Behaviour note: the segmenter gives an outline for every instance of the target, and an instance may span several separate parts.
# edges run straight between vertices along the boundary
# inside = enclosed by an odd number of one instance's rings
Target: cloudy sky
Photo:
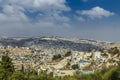
[[[109,41],[120,41],[120,0],[0,0],[0,36],[15,37],[27,37],[48,36],[52,36],[69,37],[87,39],[91,39]]]

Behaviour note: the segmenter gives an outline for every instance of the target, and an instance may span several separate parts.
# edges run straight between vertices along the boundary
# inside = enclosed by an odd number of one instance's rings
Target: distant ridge
[[[34,47],[32,46],[36,47],[40,46],[38,47],[48,48],[46,49],[55,48],[53,49],[59,48],[68,49],[76,51],[87,51],[92,49],[99,50],[104,48],[108,49],[108,48],[112,47],[117,44],[118,48],[120,46],[119,43],[111,43],[98,41],[85,39],[74,39],[76,38],[70,39],[55,37],[42,37],[36,38],[30,37],[32,38],[25,37],[21,37],[19,38],[0,38],[0,45],[7,46],[9,45],[15,47],[15,46],[22,47]]]

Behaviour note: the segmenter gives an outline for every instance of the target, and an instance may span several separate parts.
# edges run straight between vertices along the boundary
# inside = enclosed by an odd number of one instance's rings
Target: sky
[[[119,4],[120,6],[120,0],[0,0],[0,36],[3,37],[33,37],[50,36],[54,36],[70,38],[90,39],[95,40],[107,41],[116,42],[120,42],[120,9]]]

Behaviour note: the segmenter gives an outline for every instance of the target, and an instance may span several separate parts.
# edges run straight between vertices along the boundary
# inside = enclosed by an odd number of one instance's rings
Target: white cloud
[[[52,34],[54,30],[56,31],[61,29],[62,30],[65,28],[68,28],[70,26],[69,21],[70,23],[70,18],[64,15],[63,12],[67,12],[71,10],[70,9],[67,5],[66,7],[66,0],[0,0],[0,32],[0,36],[3,35],[10,36],[14,36],[35,35],[35,36],[41,34]],[[26,10],[28,14],[29,12],[30,14],[30,15],[26,14]],[[31,15],[32,15],[33,18],[31,18]],[[57,33],[59,32],[55,32],[53,33]],[[60,29],[58,29],[59,27]]]
[[[70,7],[65,5],[66,1],[67,0],[0,0],[0,36],[10,36],[14,37],[15,36],[19,37],[28,36],[48,36],[52,35],[53,37],[55,35],[60,36],[70,36],[75,37],[77,34],[80,38],[80,35],[85,32],[86,34],[86,30],[78,29],[78,27],[83,26],[84,26],[83,24],[79,25],[80,24],[74,24],[74,26],[73,25],[74,21],[75,22],[73,17],[71,21],[71,17],[66,17],[68,16],[61,13],[65,12],[69,12],[70,11]],[[83,16],[86,16],[92,19],[96,19],[106,17],[112,16],[114,13],[105,10],[99,7],[96,7],[89,10],[78,11],[78,16],[76,16],[77,20],[81,21],[85,21],[86,19],[87,18]],[[27,13],[31,13],[29,15],[27,14],[26,13],[27,10]],[[90,35],[92,34],[87,33]],[[83,36],[85,36],[84,33]],[[88,26],[90,26],[89,24]],[[72,25],[73,27],[71,27]],[[76,26],[76,30],[75,28]],[[87,30],[89,30],[88,28]],[[118,28],[117,30],[119,30]],[[94,31],[96,31],[95,29]],[[73,16],[74,18],[74,15]],[[111,38],[111,35],[110,36]]]
[[[29,21],[28,20],[28,19],[26,15],[25,15],[23,11],[24,11],[24,9],[18,6],[9,5],[5,5],[1,8],[3,8],[1,13],[0,14],[0,23],[7,23],[5,24],[10,23],[12,23],[10,24],[17,22]]]
[[[98,6],[93,8],[89,10],[87,10],[77,11],[77,13],[83,16],[86,16],[92,19],[100,19],[106,17],[108,17],[114,15],[114,13],[106,10]]]
[[[75,16],[75,19],[79,20],[77,21],[85,22],[85,19],[81,16]]]
[[[13,22],[17,20],[17,22],[20,18],[21,20],[22,21],[27,20],[25,21],[30,21],[29,16],[24,13],[27,11],[33,13],[31,14],[35,14],[34,18],[35,17],[37,17],[38,21],[38,22],[42,20],[46,21],[45,20],[49,21],[47,20],[51,21],[51,20],[56,22],[59,21],[57,22],[61,21],[64,22],[69,21],[69,18],[63,15],[62,14],[63,11],[70,11],[70,8],[69,7],[65,5],[66,1],[67,0],[23,0],[25,1],[17,0],[0,0],[0,5],[1,3],[0,7],[2,8],[2,12],[0,12],[0,17],[1,15],[0,21],[9,21],[11,22],[13,19]],[[37,14],[34,12],[38,12],[38,14]],[[9,17],[9,20],[8,19]]]
[[[38,10],[52,9],[63,10],[67,11],[71,9],[65,5],[66,1],[67,0],[23,0],[25,1],[17,0],[7,0],[6,3],[9,4],[21,6],[25,8],[25,9]]]

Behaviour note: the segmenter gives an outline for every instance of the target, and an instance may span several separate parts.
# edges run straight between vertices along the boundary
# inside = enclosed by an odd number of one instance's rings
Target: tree
[[[8,55],[4,55],[3,54],[2,59],[0,62],[0,79],[5,79],[9,76],[14,72],[14,67],[12,61],[12,60]]]
[[[111,47],[108,51],[109,53],[118,54],[120,52],[118,48],[116,47],[112,48]]]
[[[15,72],[7,79],[10,80],[25,80],[24,74],[21,72]]]
[[[61,58],[61,55],[59,54],[55,55],[54,55],[52,59],[52,60],[56,60]]]
[[[72,69],[79,69],[79,68],[78,64],[74,64],[73,66],[72,64]]]
[[[118,66],[116,67],[114,67],[110,69],[106,72],[105,72],[103,76],[103,80],[120,80],[120,62],[118,62]]]
[[[71,51],[68,51],[65,55],[65,57],[67,57],[71,55],[72,54]]]

